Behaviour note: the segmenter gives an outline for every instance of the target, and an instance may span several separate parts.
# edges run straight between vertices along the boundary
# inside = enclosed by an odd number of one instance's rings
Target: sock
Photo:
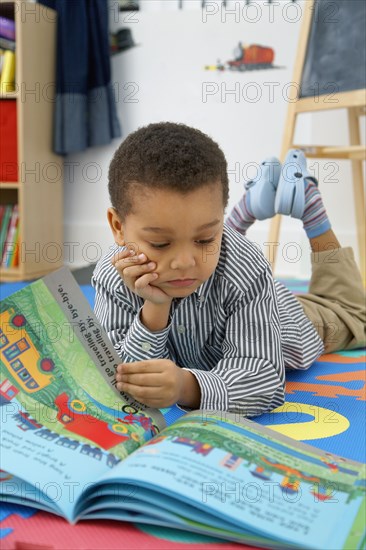
[[[321,195],[317,186],[311,179],[305,179],[305,206],[302,218],[303,226],[308,238],[316,237],[324,233],[330,229],[331,225],[326,212]]]
[[[229,216],[226,221],[228,225],[239,232],[243,235],[245,235],[249,227],[255,222],[256,218],[252,215],[250,207],[249,193],[245,193],[241,199],[232,210]]]

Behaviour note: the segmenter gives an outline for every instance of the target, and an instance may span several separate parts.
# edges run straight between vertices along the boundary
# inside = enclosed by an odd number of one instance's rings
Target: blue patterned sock
[[[245,235],[249,227],[255,222],[256,218],[252,215],[250,205],[250,201],[249,197],[250,193],[245,193],[241,199],[232,210],[229,216],[226,221],[228,225],[239,232],[243,235]]]
[[[305,179],[305,205],[304,212],[301,219],[302,219],[303,225],[308,238],[317,237],[332,228],[326,212],[320,192],[316,184],[311,179]]]

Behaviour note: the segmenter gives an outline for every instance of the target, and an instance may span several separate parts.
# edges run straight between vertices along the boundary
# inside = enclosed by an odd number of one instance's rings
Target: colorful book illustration
[[[366,479],[365,464],[333,456],[338,468],[329,468],[329,454],[294,440],[252,421],[217,411],[195,411],[182,416],[166,428],[160,412],[143,406],[117,390],[114,385],[114,371],[119,359],[69,271],[62,269],[26,287],[2,301],[0,308],[0,354],[1,468],[0,499],[5,502],[31,506],[62,516],[72,524],[84,519],[111,519],[180,529],[267,548],[300,548],[325,550],[361,548],[365,541]]]

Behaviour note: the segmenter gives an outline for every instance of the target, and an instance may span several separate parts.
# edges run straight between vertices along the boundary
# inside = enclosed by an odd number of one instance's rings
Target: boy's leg
[[[302,221],[312,249],[312,275],[308,294],[296,296],[306,315],[315,327],[325,346],[325,352],[366,346],[366,328],[365,295],[360,273],[351,248],[342,248],[331,227],[316,180],[306,175],[306,160],[301,151],[291,150],[287,156],[287,162],[296,168],[295,158],[299,159],[298,170],[295,170],[295,178],[302,178],[304,185],[304,210],[299,217]],[[275,209],[277,213],[284,214],[273,204],[279,183],[277,170],[275,176],[259,179],[255,184],[259,192],[252,197],[256,201],[251,201],[251,187],[232,211],[226,223],[244,235],[255,220],[272,217]],[[259,201],[264,195],[267,199],[265,208],[258,209]],[[281,189],[282,197],[286,192],[286,185]],[[270,159],[273,165],[277,167],[276,159]],[[278,205],[290,202],[278,200]],[[289,192],[292,196],[292,188],[290,184]],[[304,174],[299,173],[305,168]]]
[[[256,219],[251,210],[248,199],[248,195],[249,194],[245,193],[239,202],[235,206],[226,220],[226,224],[228,225],[243,235],[245,235],[250,226],[256,221]]]
[[[266,159],[259,165],[257,175],[253,180],[246,182],[244,186],[246,191],[239,202],[235,206],[226,220],[226,224],[239,232],[243,235],[245,235],[250,226],[257,220],[261,220],[273,217],[275,213],[274,204],[276,191],[281,171],[281,165],[279,161],[276,157],[271,157]]]
[[[307,317],[311,320],[324,343],[326,353],[366,346],[366,318],[365,295],[361,277],[358,267],[355,261],[352,248],[342,248],[331,229],[318,236],[310,239],[312,251],[311,259],[312,265],[312,274],[308,294],[297,297],[301,304]]]
[[[307,171],[305,157],[301,151],[290,150],[286,159],[292,169],[290,179],[281,178],[276,195],[275,208],[278,213],[289,213],[294,217],[301,219],[310,243],[312,252],[312,273],[308,295],[297,296],[306,315],[315,327],[324,344],[325,352],[366,346],[366,325],[365,296],[360,273],[354,259],[352,248],[342,248],[333,231],[316,181]],[[291,200],[295,181],[296,193],[303,193],[301,200],[295,201],[291,204]],[[296,185],[296,178],[299,182],[303,183],[303,187]],[[303,210],[299,209],[299,205],[303,204]],[[281,212],[282,208],[286,208],[287,212]]]

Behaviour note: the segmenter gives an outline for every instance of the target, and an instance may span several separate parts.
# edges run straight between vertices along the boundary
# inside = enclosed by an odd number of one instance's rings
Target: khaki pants
[[[312,275],[309,288],[309,293],[296,297],[301,304],[306,315],[314,325],[325,345],[325,354],[338,350],[351,349],[366,346],[366,319],[365,294],[360,273],[354,257],[352,248],[340,248],[333,250],[316,253],[312,253],[311,257],[312,267]]]

